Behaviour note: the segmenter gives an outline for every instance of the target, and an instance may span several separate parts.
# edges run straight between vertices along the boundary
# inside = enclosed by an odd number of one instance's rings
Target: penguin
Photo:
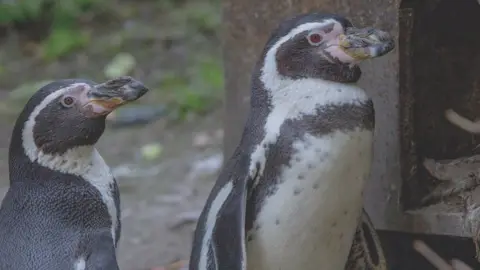
[[[148,90],[143,84],[130,77],[122,77],[100,84],[84,79],[65,79],[52,82],[44,86],[32,95],[17,119],[13,129],[9,150],[9,175],[10,185],[0,207],[0,269],[5,270],[114,270],[119,269],[115,252],[120,236],[120,202],[118,185],[107,164],[95,148],[96,143],[104,132],[106,116],[116,108],[143,96]]]
[[[195,229],[189,264],[189,270],[293,270],[386,269],[386,264],[380,244],[363,206],[363,190],[370,173],[373,153],[374,110],[372,99],[356,84],[361,77],[360,62],[386,54],[395,48],[394,38],[386,32],[371,27],[358,29],[346,18],[333,14],[314,12],[292,17],[281,22],[268,41],[254,69],[251,82],[250,112],[240,141],[231,157],[225,164],[204,206]]]

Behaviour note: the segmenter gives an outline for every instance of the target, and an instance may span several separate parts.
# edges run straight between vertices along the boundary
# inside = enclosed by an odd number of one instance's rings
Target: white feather
[[[294,155],[289,166],[284,166],[280,171],[278,189],[275,194],[266,200],[254,224],[260,226],[259,230],[251,234],[252,240],[247,245],[248,270],[282,269],[323,270],[334,270],[343,269],[349,252],[362,207],[362,193],[365,182],[369,175],[372,152],[372,139],[373,135],[371,131],[358,129],[348,133],[337,131],[324,137],[316,137],[309,135],[294,143]],[[315,167],[309,169],[308,164]],[[305,178],[299,179],[300,174]]]
[[[74,270],[85,270],[86,266],[86,262],[84,258],[80,258],[75,262],[74,266]]]

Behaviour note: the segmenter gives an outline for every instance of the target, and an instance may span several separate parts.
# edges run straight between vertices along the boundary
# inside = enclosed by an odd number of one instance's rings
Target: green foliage
[[[93,8],[100,3],[100,0],[64,0],[60,1],[50,0],[23,0],[19,1],[13,0],[4,0],[0,5],[0,24],[7,24],[15,22],[21,22],[30,21],[34,22],[42,17],[47,11],[51,12],[56,20],[62,21],[66,20],[70,21],[82,13]]]
[[[56,59],[69,53],[74,50],[81,48],[88,44],[90,38],[87,32],[83,32],[79,30],[74,28],[63,27],[53,28],[51,33],[46,40],[42,43],[42,56],[44,60],[51,61]]]
[[[188,76],[183,76],[174,73],[170,73],[165,75],[161,85],[162,92],[171,95],[171,97],[175,114],[178,118],[183,119],[190,114],[202,114],[207,112],[220,102],[224,82],[223,77],[223,69],[216,58],[200,57],[194,60],[193,67]]]
[[[99,0],[65,0],[59,1],[55,1],[54,14],[56,21],[61,22],[72,22],[75,18],[83,13],[100,7],[101,1]],[[45,0],[43,1],[49,1]]]
[[[188,23],[194,26],[198,29],[204,31],[213,31],[220,25],[221,19],[219,8],[219,6],[212,5],[207,2],[192,2],[183,9]]]
[[[64,0],[60,1],[52,0],[23,0],[21,1],[12,1],[9,4],[4,2],[0,4],[0,25],[6,25],[14,23],[30,23],[34,24],[39,21],[46,18],[52,18],[49,36],[46,36],[42,44],[42,55],[45,60],[53,60],[84,46],[89,42],[89,35],[80,30],[77,24],[77,19],[82,13],[87,12],[99,7],[102,2],[99,0]]]
[[[4,3],[8,1],[5,1],[0,4],[0,24],[8,24],[14,22],[19,22],[31,19],[37,18],[41,15],[44,2],[40,0],[24,0],[22,1],[9,1],[9,3]]]
[[[204,85],[208,86],[213,91],[217,91],[222,89],[224,84],[223,69],[218,60],[216,59],[210,59],[206,58],[199,61],[198,66],[198,74]]]
[[[90,65],[84,70],[67,69],[67,75],[72,70],[79,73],[76,77],[92,77],[102,79],[138,71],[147,76],[146,81],[157,86],[159,91],[152,92],[158,98],[148,101],[166,103],[171,116],[181,121],[191,115],[203,114],[220,105],[223,94],[223,70],[220,59],[218,36],[221,20],[220,0],[152,0],[137,2],[133,1],[99,0],[5,0],[0,0],[0,26],[7,24],[15,26],[19,22],[23,23],[19,30],[28,33],[30,24],[40,22],[42,27],[48,22],[48,35],[43,37],[39,44],[22,43],[18,45],[26,45],[28,50],[33,49],[36,56],[40,56],[46,62],[54,61],[84,47]],[[115,19],[129,21],[128,27],[100,27],[96,19],[112,13],[116,15]],[[174,44],[176,52],[181,51],[187,55],[177,63],[173,57],[171,61],[162,61],[170,58],[168,47],[162,44]],[[9,99],[21,100],[31,92],[24,89],[35,89],[36,85],[21,87]],[[145,19],[141,18],[146,5],[152,10],[153,18]],[[143,71],[142,66],[150,66],[144,61],[158,61],[159,65]],[[62,65],[75,65],[74,58],[62,59]],[[9,65],[4,65],[5,72],[1,74],[2,78],[9,76]],[[52,71],[47,77],[65,76]],[[0,101],[0,115],[5,106]],[[32,77],[32,81],[37,80],[40,75]],[[93,22],[87,22],[91,17]]]

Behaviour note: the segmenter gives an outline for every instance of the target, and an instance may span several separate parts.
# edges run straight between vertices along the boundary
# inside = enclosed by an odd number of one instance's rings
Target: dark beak
[[[393,50],[395,47],[395,42],[393,37],[386,32],[371,27],[367,28],[360,28],[351,27],[347,29],[345,34],[339,37],[339,45],[344,52],[356,60],[363,60],[382,56]]]
[[[128,76],[110,80],[104,83],[97,85],[90,89],[87,95],[88,101],[87,105],[91,106],[92,110],[94,114],[102,114],[104,115],[109,113],[120,106],[138,99],[148,92],[148,88],[142,83]]]

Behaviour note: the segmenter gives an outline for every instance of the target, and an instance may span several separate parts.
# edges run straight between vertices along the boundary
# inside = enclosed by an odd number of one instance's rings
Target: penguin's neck
[[[251,107],[251,111],[256,111],[257,117],[272,117],[272,113],[280,113],[289,118],[301,117],[303,115],[316,114],[316,110],[323,106],[336,105],[347,103],[352,103],[363,102],[369,98],[364,90],[355,83],[348,83],[319,78],[304,78],[294,79],[283,76],[277,72],[268,69],[268,65],[265,65],[263,69],[258,71],[259,77],[253,80]],[[258,111],[262,111],[259,116]]]
[[[70,149],[62,154],[53,154],[45,153],[38,148],[22,141],[20,137],[12,141],[9,156],[10,182],[21,181],[27,181],[31,180],[36,181],[40,179],[48,180],[48,177],[40,177],[50,175],[53,173],[61,173],[75,176],[82,177],[88,174],[94,169],[96,160],[101,158],[96,149],[92,146],[81,146]]]
[[[313,115],[318,115],[318,111],[331,106],[346,104],[355,104],[362,105],[366,101],[370,100],[365,91],[354,83],[344,83],[336,82],[320,79],[310,78],[293,80],[289,79],[283,80],[279,77],[266,79],[259,76],[253,78],[252,87],[252,94],[250,112],[237,152],[248,154],[252,161],[249,166],[249,171],[254,171],[258,161],[266,160],[266,153],[270,145],[276,144],[280,134],[280,130],[283,123],[288,120],[301,120],[304,116]],[[307,127],[310,123],[306,123]]]
[[[363,90],[356,85],[361,76],[361,70],[357,65],[337,64],[332,64],[325,66],[325,68],[317,71],[305,77],[299,76],[292,77],[279,71],[275,48],[271,48],[263,54],[262,60],[256,63],[252,85],[251,109],[267,106],[271,108],[280,105],[283,107],[290,107],[292,103],[307,104],[321,103],[319,104],[339,103],[350,100],[355,100],[359,97],[364,98],[365,94]]]
[[[289,113],[290,115],[296,111],[300,114],[313,114],[316,109],[320,106],[324,106],[355,102],[359,100],[363,101],[367,97],[364,90],[359,87],[355,84],[347,83],[341,83],[327,80],[310,78],[306,78],[279,83],[283,86],[275,88],[265,88],[271,100],[271,108],[297,109],[294,111]]]

